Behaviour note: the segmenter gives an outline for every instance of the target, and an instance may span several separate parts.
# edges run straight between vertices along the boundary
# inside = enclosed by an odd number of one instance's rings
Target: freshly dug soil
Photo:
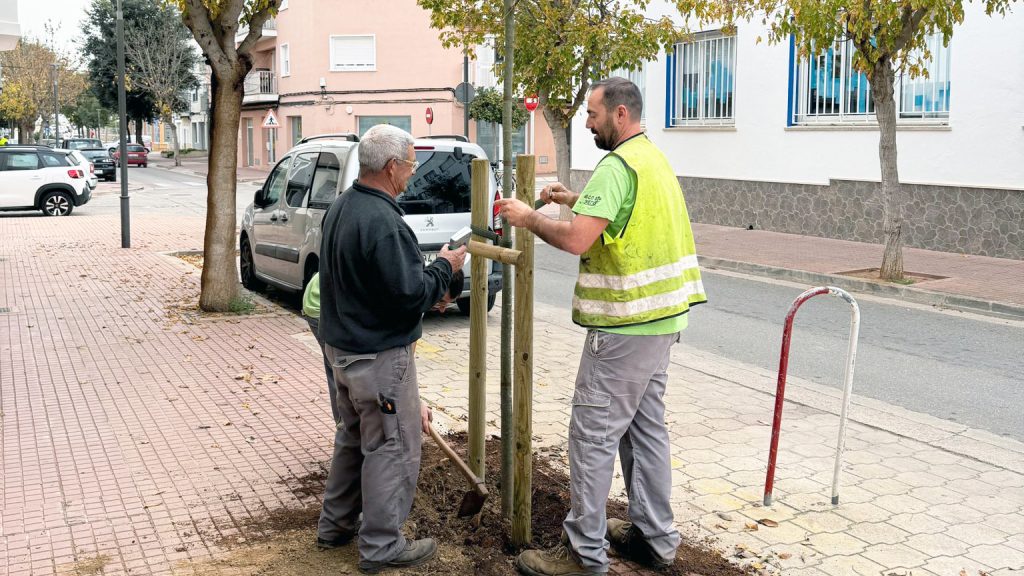
[[[427,438],[423,446],[421,470],[414,506],[405,530],[409,537],[434,537],[439,543],[438,555],[434,560],[420,567],[402,570],[403,574],[452,574],[488,576],[511,576],[517,574],[513,562],[518,551],[510,542],[510,523],[502,519],[500,508],[500,440],[490,439],[486,442],[489,496],[479,517],[458,518],[456,513],[469,484],[436,445]],[[216,543],[229,549],[228,553],[212,560],[184,562],[177,566],[174,573],[204,575],[267,574],[282,575],[357,574],[358,553],[355,544],[321,553],[314,547],[319,506],[311,505],[304,508],[273,511],[242,526],[243,537]],[[546,458],[534,455],[532,512],[533,548],[547,548],[559,543],[562,522],[569,507],[569,478]],[[662,574],[670,576],[752,576],[756,573],[731,564],[706,544],[684,541],[678,550],[675,564],[670,569],[655,571],[617,557],[612,550],[613,572]],[[315,473],[286,482],[296,495],[321,495],[328,467],[322,463]],[[460,433],[445,438],[458,454],[466,455],[466,434]],[[609,517],[627,518],[625,503],[608,501]]]
[[[473,573],[482,576],[504,576],[517,574],[512,561],[519,551],[511,544],[510,523],[502,519],[500,499],[500,439],[489,439],[486,445],[488,474],[486,481],[490,495],[481,514],[477,528],[475,518],[457,519],[458,506],[469,485],[433,442],[424,443],[420,477],[411,521],[415,522],[417,537],[429,536],[444,541],[463,544],[474,565]],[[535,454],[533,466],[532,529],[532,547],[544,549],[558,544],[562,529],[562,523],[569,509],[569,477],[549,461]],[[689,576],[696,573],[702,576],[740,576],[753,574],[731,564],[718,553],[703,544],[684,541],[678,550],[675,564],[669,569],[655,572],[671,576]],[[611,499],[607,505],[607,516],[628,519],[626,504]],[[466,455],[466,434],[460,433],[445,438],[459,454]],[[634,563],[617,559],[633,570],[644,569]]]

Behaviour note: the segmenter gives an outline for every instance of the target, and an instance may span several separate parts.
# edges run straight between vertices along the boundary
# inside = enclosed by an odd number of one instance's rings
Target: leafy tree
[[[175,165],[180,166],[178,134],[175,128],[173,114],[187,109],[188,101],[183,97],[186,92],[200,86],[194,72],[199,59],[192,45],[190,32],[182,23],[180,14],[174,6],[163,5],[159,8],[160,14],[158,18],[137,23],[126,31],[126,59],[131,61],[132,77],[136,85],[150,93],[160,118],[171,128]],[[158,42],[151,42],[156,38],[162,39]]]
[[[208,190],[206,231],[204,241],[204,265],[201,280],[200,308],[209,311],[228,311],[238,298],[238,273],[235,255],[236,198],[238,137],[244,80],[253,65],[251,51],[261,36],[264,23],[277,13],[281,0],[173,0],[181,11],[184,23],[189,28],[204,54],[211,69],[211,141],[207,182]],[[244,38],[238,43],[234,40],[241,31]]]
[[[948,44],[954,28],[964,20],[964,0],[769,0],[676,0],[677,8],[702,22],[720,22],[732,28],[737,21],[761,19],[768,27],[768,41],[778,43],[792,36],[801,56],[815,55],[838,40],[849,40],[854,48],[852,63],[854,69],[865,74],[869,81],[880,133],[879,150],[884,217],[885,247],[880,273],[883,279],[898,280],[903,278],[902,236],[903,206],[906,202],[899,181],[897,166],[896,127],[897,112],[894,94],[894,83],[899,72],[914,77],[928,74],[925,66],[930,56],[926,40],[932,34],[941,34],[944,45]],[[1005,14],[1013,0],[983,0],[987,14]]]
[[[654,57],[678,36],[679,31],[667,17],[652,21],[642,14],[650,0],[517,0],[515,7],[516,27],[521,31],[514,35],[514,82],[522,93],[537,93],[546,122],[552,130],[556,149],[558,179],[568,184],[570,171],[569,137],[572,119],[584,102],[592,82],[606,76],[618,67],[634,67]],[[444,47],[456,47],[471,51],[472,46],[483,44],[487,36],[494,35],[499,46],[504,44],[504,12],[502,0],[418,0],[419,5],[431,11],[431,25],[439,30]]]
[[[35,40],[21,39],[14,50],[0,53],[0,65],[4,72],[4,86],[0,98],[0,115],[16,123],[19,129],[21,143],[32,143],[34,136],[34,124],[40,116],[49,117],[54,113],[53,88],[53,73],[56,66],[58,89],[58,108],[74,102],[85,87],[84,78],[72,70],[67,58]]]
[[[83,29],[84,37],[83,48],[88,60],[88,76],[93,89],[102,105],[111,110],[118,110],[116,19],[116,0],[94,0],[86,12],[86,19]],[[136,142],[141,143],[142,124],[158,115],[158,110],[153,95],[139,85],[131,75],[133,63],[126,50],[126,114],[135,124]],[[125,30],[131,30],[161,17],[160,3],[153,0],[123,0],[122,6]],[[146,49],[158,47],[161,39],[151,38],[143,45]]]
[[[63,114],[73,123],[77,126],[82,127],[95,128],[98,132],[101,127],[109,125],[115,113],[102,106],[94,92],[90,89],[85,89],[77,100],[62,110]]]
[[[487,122],[501,124],[502,120],[503,94],[494,88],[482,88],[476,95],[469,106],[469,117],[477,121]],[[529,114],[522,105],[514,105],[512,115],[512,129],[517,130],[526,124],[529,119]]]

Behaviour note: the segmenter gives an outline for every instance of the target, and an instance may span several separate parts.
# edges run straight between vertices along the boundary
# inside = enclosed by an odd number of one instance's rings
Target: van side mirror
[[[263,188],[261,187],[256,190],[253,201],[254,205],[261,208],[265,206],[264,199],[264,195]]]

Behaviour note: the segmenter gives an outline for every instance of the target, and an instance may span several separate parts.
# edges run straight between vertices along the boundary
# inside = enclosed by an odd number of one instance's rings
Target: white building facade
[[[774,45],[757,41],[768,34],[759,22],[738,25],[736,36],[726,36],[711,26],[644,67],[646,133],[667,155],[681,180],[694,221],[870,242],[883,242],[877,128],[866,78],[850,68],[850,47],[839,43],[816,57],[801,61],[789,41]],[[1004,17],[987,17],[980,5],[966,4],[965,22],[956,29],[948,46],[934,39],[928,77],[896,81],[898,166],[906,194],[904,236],[908,245],[927,249],[1024,259],[1024,33],[1024,7]],[[594,147],[582,114],[574,124],[573,182],[580,187],[603,153]]]

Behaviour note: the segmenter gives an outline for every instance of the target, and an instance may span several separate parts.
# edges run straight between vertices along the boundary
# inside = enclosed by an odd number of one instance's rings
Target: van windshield
[[[407,190],[397,198],[398,205],[408,214],[441,214],[470,212],[471,192],[471,163],[475,156],[465,152],[458,154],[452,151],[424,150],[416,150],[416,156],[419,166],[414,176],[409,181]]]

